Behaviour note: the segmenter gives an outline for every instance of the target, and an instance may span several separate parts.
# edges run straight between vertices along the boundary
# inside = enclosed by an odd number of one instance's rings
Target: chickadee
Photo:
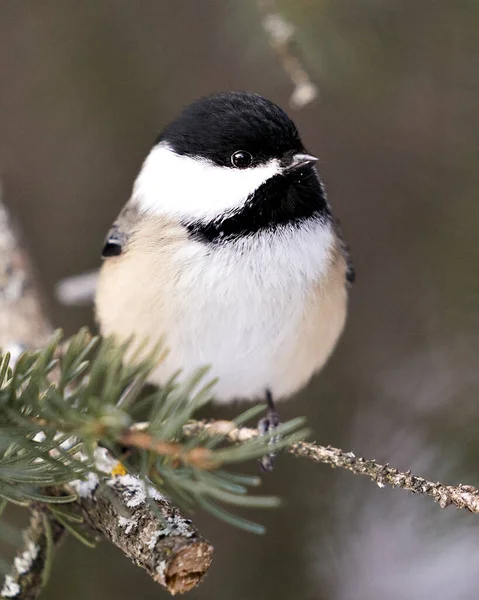
[[[132,337],[140,343],[147,339],[154,345],[162,336],[170,352],[151,377],[154,383],[163,384],[179,370],[186,374],[201,366],[211,365],[211,374],[219,379],[215,391],[217,401],[227,403],[237,399],[286,398],[302,388],[329,357],[343,328],[347,309],[347,287],[354,277],[347,250],[331,212],[322,182],[314,166],[317,159],[305,150],[295,125],[281,108],[256,94],[233,92],[211,96],[192,103],[160,135],[146,159],[135,182],[132,195],[108,233],[103,251],[104,261],[97,286],[96,313],[103,335],[114,334],[120,342]]]

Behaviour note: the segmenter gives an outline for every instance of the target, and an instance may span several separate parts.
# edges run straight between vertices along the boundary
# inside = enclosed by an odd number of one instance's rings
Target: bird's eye
[[[253,159],[252,155],[248,152],[239,150],[231,155],[231,161],[232,165],[236,168],[243,169],[249,167],[251,164]]]

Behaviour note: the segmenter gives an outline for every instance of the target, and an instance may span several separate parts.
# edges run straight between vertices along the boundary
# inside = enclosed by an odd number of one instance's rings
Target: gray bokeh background
[[[283,407],[283,418],[306,414],[316,439],[445,482],[478,484],[479,426],[479,276],[479,166],[479,3],[472,1],[362,0],[282,0],[277,5],[297,27],[296,38],[311,77],[319,85],[321,98],[300,111],[291,112],[309,149],[318,155],[331,200],[352,250],[358,274],[346,332],[326,369],[296,400]],[[53,321],[70,333],[92,320],[91,308],[66,308],[53,299],[57,280],[98,266],[103,236],[130,193],[133,178],[158,131],[191,99],[216,91],[240,88],[261,93],[286,108],[293,87],[272,53],[254,0],[179,0],[134,2],[126,0],[2,0],[0,7],[0,173],[8,205],[20,220],[37,266]],[[276,600],[476,599],[479,582],[479,519],[469,514],[440,509],[427,499],[409,496],[404,491],[380,489],[349,474],[284,457],[261,491],[282,495],[286,505],[277,511],[248,513],[269,528],[266,537],[254,537],[199,513],[194,519],[217,549],[214,565],[204,584],[188,595],[193,599]],[[44,599],[155,599],[167,595],[107,543],[92,552],[71,539],[60,552]],[[235,410],[217,409],[215,414],[230,417]]]

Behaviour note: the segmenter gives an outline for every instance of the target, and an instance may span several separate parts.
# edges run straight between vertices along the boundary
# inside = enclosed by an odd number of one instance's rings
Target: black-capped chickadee
[[[163,384],[179,369],[186,374],[201,366],[211,365],[211,374],[219,379],[214,392],[219,403],[237,399],[286,398],[304,386],[329,357],[345,324],[347,305],[347,286],[354,276],[349,258],[314,164],[318,159],[306,152],[296,127],[284,111],[273,103],[255,94],[235,92],[211,96],[192,103],[163,131],[147,157],[134,184],[132,195],[109,231],[103,251],[104,262],[97,286],[96,312],[102,333],[123,341],[133,336],[140,343],[147,339],[154,345],[162,336],[170,352],[151,377],[154,383]]]

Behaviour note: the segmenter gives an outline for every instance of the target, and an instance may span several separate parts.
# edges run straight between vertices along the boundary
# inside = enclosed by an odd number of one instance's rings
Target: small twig
[[[386,464],[381,464],[375,461],[357,457],[351,452],[345,452],[337,448],[306,442],[298,442],[285,450],[295,456],[309,459],[314,462],[327,464],[334,468],[342,468],[350,471],[355,474],[367,476],[380,487],[390,486],[431,497],[443,508],[452,505],[459,509],[464,509],[472,513],[479,514],[479,492],[474,486],[461,484],[457,486],[445,485],[439,482],[435,483],[419,476],[413,475],[410,471],[402,472]],[[189,424],[185,429],[186,433],[192,435],[201,431],[205,431],[212,435],[223,435],[233,442],[243,442],[258,436],[258,430],[249,428],[236,428],[234,423],[227,421],[217,421],[211,422],[200,421]]]
[[[49,514],[48,509],[38,508],[32,509],[32,515],[29,527],[24,532],[24,544],[17,554],[10,574],[6,576],[4,584],[1,592],[2,598],[12,598],[26,600],[33,600],[39,597],[48,577],[53,549],[59,545],[65,536],[65,529]]]
[[[219,466],[212,456],[211,451],[207,448],[200,447],[187,450],[180,444],[155,439],[149,434],[145,432],[130,429],[122,433],[117,441],[124,446],[137,448],[146,450],[150,450],[161,456],[167,456],[180,463],[192,465],[200,469],[210,470]]]
[[[292,23],[285,18],[278,10],[275,0],[259,0],[259,8],[263,15],[262,25],[268,36],[269,42],[273,51],[277,57],[284,70],[291,80],[294,86],[294,90],[290,99],[290,105],[294,108],[302,108],[314,100],[319,95],[318,87],[313,83],[306,70],[294,44],[294,33],[295,29]]]

